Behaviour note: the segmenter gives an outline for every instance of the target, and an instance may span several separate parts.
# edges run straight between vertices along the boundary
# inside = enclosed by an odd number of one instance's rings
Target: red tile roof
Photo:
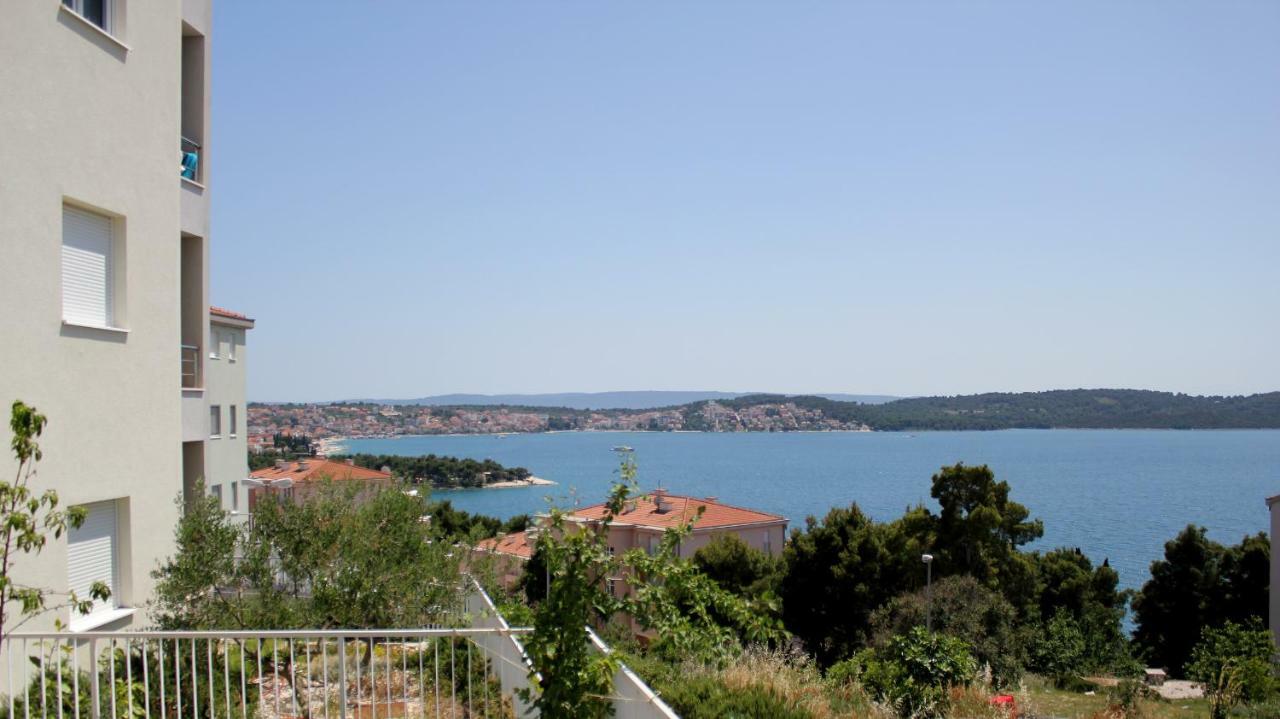
[[[532,558],[533,548],[525,531],[521,531],[497,537],[483,540],[476,545],[477,549],[485,551],[517,556],[526,559]]]
[[[249,321],[253,321],[252,319],[241,313],[236,312],[223,308],[215,306],[210,306],[209,310],[210,314],[235,319]]]
[[[697,498],[677,495],[663,494],[665,509],[661,512],[655,502],[655,494],[650,493],[628,501],[623,512],[614,518],[615,524],[626,524],[665,529],[679,527],[696,516],[700,506],[706,509],[693,525],[694,530],[722,527],[756,524],[770,524],[787,521],[783,516],[723,504],[711,498]],[[601,519],[605,514],[605,505],[603,503],[575,510],[573,516],[588,519]]]
[[[344,462],[312,457],[306,459],[289,461],[282,469],[273,466],[251,472],[249,477],[270,481],[289,478],[298,481],[316,481],[327,478],[335,481],[356,480],[391,480],[390,474],[376,470],[350,465]]]

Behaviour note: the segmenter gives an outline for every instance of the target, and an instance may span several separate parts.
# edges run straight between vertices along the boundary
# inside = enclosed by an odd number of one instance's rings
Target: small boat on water
[[[630,446],[624,445],[613,446],[612,451],[625,453],[634,452],[634,448]]]

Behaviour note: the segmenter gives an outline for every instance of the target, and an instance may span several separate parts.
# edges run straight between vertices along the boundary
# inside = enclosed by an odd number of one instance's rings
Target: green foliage
[[[1209,539],[1204,528],[1190,525],[1165,545],[1164,558],[1151,563],[1151,576],[1133,601],[1137,625],[1135,640],[1153,664],[1168,667],[1175,673],[1181,673],[1204,627],[1216,627],[1228,621],[1245,624],[1252,618],[1264,619],[1267,615],[1270,544],[1265,534],[1244,538],[1240,544],[1228,548]]]
[[[486,515],[474,514],[454,508],[449,500],[430,502],[428,508],[433,536],[443,539],[473,543],[478,540],[512,532],[523,531],[531,520],[527,514],[521,514],[504,521]]]
[[[723,719],[731,717],[735,719],[812,719],[813,713],[792,706],[786,697],[766,686],[754,685],[743,687],[730,687],[715,677],[703,675],[692,677],[673,683],[663,691],[662,697],[682,719]]]
[[[738,596],[757,599],[778,594],[784,567],[780,559],[753,548],[733,534],[724,534],[713,538],[711,542],[694,552],[693,562],[703,573],[722,588]]]
[[[84,508],[74,507],[64,510],[58,508],[59,500],[57,493],[51,489],[35,495],[30,486],[30,481],[43,454],[37,441],[47,424],[47,417],[18,399],[11,406],[10,428],[13,435],[9,444],[17,464],[12,482],[0,481],[0,621],[0,646],[14,628],[12,604],[18,605],[18,616],[28,618],[53,608],[46,605],[50,595],[65,595],[67,605],[77,612],[87,613],[95,600],[106,600],[110,593],[105,583],[100,581],[93,583],[88,597],[81,597],[72,592],[62,592],[21,584],[11,576],[12,565],[19,555],[39,554],[46,544],[50,534],[57,540],[69,528],[77,528],[84,522]]]
[[[938,575],[967,574],[990,587],[1000,589],[1014,606],[1022,609],[1034,594],[1034,574],[1026,556],[1019,553],[1016,548],[1042,537],[1044,529],[1041,520],[1029,518],[1031,512],[1023,505],[1009,499],[1010,488],[1007,482],[996,481],[994,473],[987,465],[975,466],[957,465],[942,468],[932,479],[931,496],[940,503],[941,510],[934,527],[934,570]]]
[[[1039,607],[1037,619],[1045,625],[1060,611],[1067,611],[1076,622],[1086,645],[1084,671],[1112,672],[1127,668],[1131,662],[1128,642],[1122,628],[1126,605],[1131,592],[1118,590],[1119,575],[1105,560],[1097,569],[1079,549],[1059,548],[1037,557]]]
[[[1275,673],[1276,667],[1274,659],[1276,648],[1270,633],[1258,619],[1244,625],[1229,621],[1219,628],[1206,628],[1198,645],[1194,648],[1187,669],[1188,677],[1204,686],[1209,699],[1213,719],[1224,719],[1232,708],[1240,703],[1259,703],[1274,697],[1279,685]]]
[[[932,588],[932,627],[939,633],[964,640],[970,646],[977,664],[990,668],[992,683],[998,687],[1017,686],[1028,660],[1029,632],[1019,626],[1015,610],[1000,594],[983,586],[971,576],[953,576],[935,582]],[[871,618],[873,646],[885,646],[896,636],[906,634],[913,628],[925,626],[929,601],[923,590],[897,596],[875,611]]]
[[[492,483],[508,481],[524,481],[533,475],[524,467],[509,468],[489,459],[478,461],[473,459],[442,456],[431,454],[420,456],[362,454],[349,455],[356,465],[376,469],[389,467],[392,474],[406,482],[414,484],[426,484],[436,487],[479,487]]]
[[[915,588],[923,585],[923,568],[919,561],[921,546],[908,537],[901,524],[876,524],[854,504],[847,509],[833,508],[820,523],[809,516],[804,533],[794,529],[784,552],[785,573],[781,585],[784,621],[787,629],[801,639],[821,666],[828,666],[865,646],[871,613],[903,588]]]
[[[890,704],[904,717],[946,717],[950,688],[968,685],[974,678],[976,666],[966,641],[938,633],[931,634],[921,627],[915,627],[906,634],[895,637],[884,647],[868,649],[858,655],[858,679],[878,700]]]
[[[1086,664],[1087,659],[1085,638],[1079,624],[1067,610],[1060,608],[1045,626],[1033,652],[1033,666],[1039,672],[1053,679],[1057,686],[1062,687],[1071,679],[1080,676]]]
[[[234,525],[211,497],[197,503],[182,517],[176,529],[177,553],[152,573],[158,582],[154,602],[158,623],[165,629],[315,628],[416,627],[445,620],[456,605],[460,577],[457,557],[444,542],[433,542],[428,525],[420,520],[425,512],[424,500],[393,490],[356,496],[356,491],[326,483],[304,503],[263,501],[256,504],[252,528]]]

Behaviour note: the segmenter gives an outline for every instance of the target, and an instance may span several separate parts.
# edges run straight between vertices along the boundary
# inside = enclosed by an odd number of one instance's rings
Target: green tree
[[[970,576],[952,576],[934,583],[928,598],[922,590],[901,595],[882,606],[871,615],[872,646],[885,647],[894,637],[907,634],[912,629],[926,626],[926,616],[931,609],[933,630],[968,642],[976,662],[990,669],[993,683],[997,686],[1016,686],[1022,675],[1027,662],[1028,632],[1018,625],[1016,611],[998,592],[988,589]]]
[[[1264,619],[1267,611],[1270,555],[1269,542],[1263,534],[1244,538],[1240,544],[1228,548],[1209,539],[1203,527],[1190,525],[1165,545],[1164,558],[1151,563],[1151,576],[1133,601],[1137,626],[1134,636],[1136,642],[1152,663],[1170,668],[1174,673],[1181,673],[1204,629],[1220,626],[1228,621],[1244,624],[1253,618]]]
[[[783,566],[781,560],[751,547],[734,534],[724,534],[717,537],[694,553],[693,562],[703,573],[724,589],[742,597],[760,598],[777,593],[781,580]]]
[[[1026,556],[1016,549],[1043,536],[1043,522],[1038,519],[1030,519],[1030,512],[1025,506],[1009,499],[1010,487],[1005,481],[996,481],[994,473],[987,465],[969,466],[959,463],[942,469],[932,477],[931,495],[941,506],[934,531],[936,537],[934,570],[941,575],[969,574],[989,587],[1001,590],[1014,606],[1025,612],[1034,596],[1034,568]]]
[[[46,544],[50,534],[56,539],[70,528],[79,528],[85,519],[84,508],[74,507],[64,510],[58,508],[59,500],[57,493],[51,489],[35,495],[29,483],[43,454],[37,441],[47,424],[47,417],[18,399],[11,406],[10,428],[13,434],[10,446],[17,464],[12,482],[0,481],[0,538],[3,542],[0,554],[0,647],[7,640],[15,604],[17,616],[28,618],[55,608],[47,606],[49,596],[66,596],[65,605],[80,613],[87,613],[95,600],[106,600],[110,594],[108,587],[101,581],[93,583],[88,597],[77,596],[72,590],[64,592],[19,583],[11,574],[14,562],[20,555],[39,554]]]
[[[876,524],[855,504],[846,509],[833,507],[821,523],[809,516],[805,531],[794,530],[784,552],[785,573],[781,583],[785,627],[802,640],[821,666],[827,666],[856,652],[866,644],[871,613],[903,589],[914,589],[923,585],[924,571],[919,559],[922,547],[905,532],[901,523]]]
[[[1225,719],[1233,707],[1240,703],[1255,703],[1264,701],[1274,696],[1277,688],[1275,657],[1276,649],[1270,633],[1257,619],[1244,625],[1228,621],[1219,628],[1206,628],[1192,653],[1187,669],[1187,677],[1203,685],[1209,699],[1213,719]]]
[[[1118,590],[1119,574],[1105,561],[1097,567],[1077,548],[1058,548],[1036,558],[1039,604],[1035,622],[1046,626],[1061,611],[1067,612],[1076,624],[1086,644],[1087,670],[1112,671],[1129,661],[1129,646],[1121,628],[1130,592]]]
[[[1036,670],[1053,679],[1058,686],[1063,686],[1070,680],[1079,676],[1085,667],[1087,658],[1087,650],[1085,637],[1077,621],[1067,609],[1059,609],[1046,624],[1039,639],[1035,644],[1032,660]]]
[[[915,627],[905,634],[895,637],[884,647],[864,650],[857,658],[859,681],[879,700],[894,706],[902,717],[947,717],[949,688],[970,684],[976,674],[976,665],[964,640],[938,633],[929,633],[922,627]]]

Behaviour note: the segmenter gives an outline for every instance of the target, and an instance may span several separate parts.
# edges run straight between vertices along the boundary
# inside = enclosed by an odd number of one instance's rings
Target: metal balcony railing
[[[449,717],[513,717],[515,705],[511,690],[528,671],[512,635],[526,630],[495,628],[403,630],[150,632],[21,633],[8,639],[8,716],[12,719],[165,719],[289,719]]]
[[[200,348],[196,346],[183,344],[180,348],[181,376],[182,376],[181,385],[183,389],[201,388],[201,365]]]
[[[180,177],[200,183],[202,174],[200,165],[202,149],[200,143],[184,136],[180,136]]]

